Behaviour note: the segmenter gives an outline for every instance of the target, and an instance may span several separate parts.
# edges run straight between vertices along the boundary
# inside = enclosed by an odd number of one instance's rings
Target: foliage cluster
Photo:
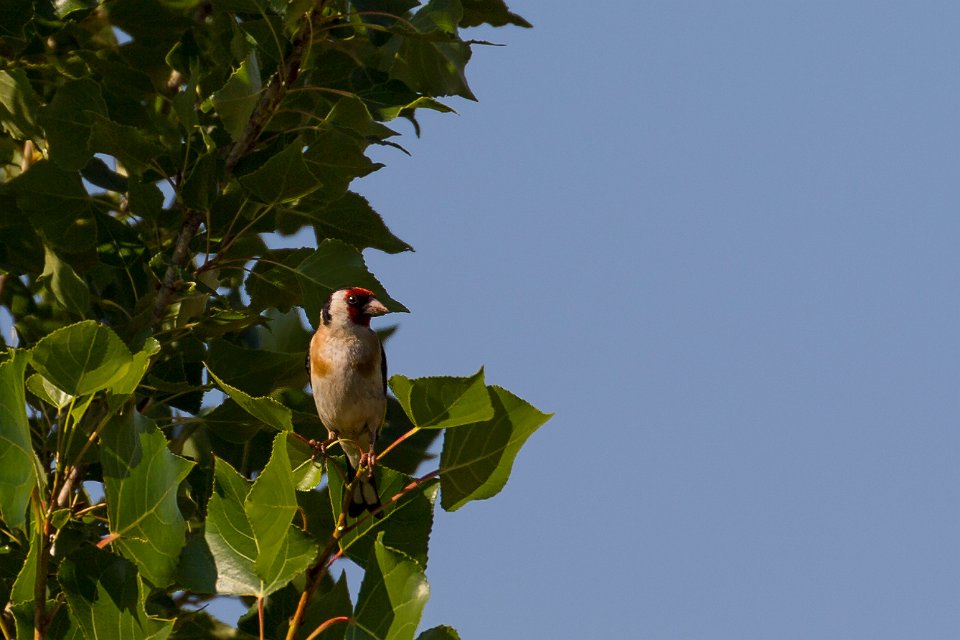
[[[417,126],[417,110],[450,111],[440,97],[473,98],[463,71],[477,42],[461,38],[461,28],[529,24],[495,0],[249,0],[7,0],[0,9],[0,305],[16,327],[16,348],[0,341],[0,597],[0,632],[7,638],[414,638],[429,590],[424,574],[435,501],[448,511],[500,492],[522,443],[549,417],[506,390],[485,384],[482,370],[473,376],[411,379],[395,374],[377,469],[385,517],[348,520],[341,514],[346,482],[342,458],[321,452],[310,443],[326,434],[311,405],[303,363],[309,334],[299,310],[313,323],[330,291],[349,285],[370,287],[391,309],[404,311],[364,266],[365,249],[394,253],[410,249],[349,184],[379,168],[365,153],[369,145],[399,146],[386,122],[402,117]],[[247,615],[227,625],[202,609],[207,600],[224,595],[240,597],[251,607]],[[274,249],[268,241],[272,234],[293,234],[307,228],[315,232],[317,247]],[[345,557],[364,569],[356,600],[330,565]],[[457,638],[455,630],[442,626],[419,634],[425,640]]]

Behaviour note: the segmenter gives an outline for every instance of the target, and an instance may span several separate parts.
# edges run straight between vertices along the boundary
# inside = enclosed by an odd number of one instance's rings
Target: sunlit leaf
[[[179,555],[185,543],[186,526],[177,503],[178,488],[191,469],[192,463],[171,453],[167,447],[167,440],[151,421],[131,410],[109,422],[101,434],[101,458],[111,534],[116,536],[115,542],[125,557],[135,563],[140,573],[156,587],[164,587],[172,581],[176,571]]]
[[[413,424],[421,429],[435,429],[453,427],[489,420],[494,416],[494,409],[485,382],[482,368],[470,377],[428,377],[413,379],[400,375],[394,375],[390,380],[390,387]]]
[[[132,363],[132,355],[129,350],[111,329],[91,320],[87,320],[55,331],[41,340],[32,350],[32,366],[52,383],[66,393],[77,396],[89,394],[108,387],[115,382],[125,377]]]
[[[24,372],[30,357],[28,353],[21,351],[14,351],[11,358],[0,365],[0,518],[9,527],[25,531],[27,505],[34,490],[43,488],[45,476],[33,448],[29,423],[27,419],[24,380]]]
[[[551,417],[501,387],[491,386],[490,390],[495,414],[491,420],[445,431],[440,465],[441,475],[441,505],[445,510],[454,511],[470,500],[484,499],[497,495],[507,482],[515,457],[528,437]]]
[[[213,104],[225,127],[233,139],[237,140],[241,138],[256,105],[259,99],[259,93],[262,88],[260,73],[255,56],[251,55],[233,72],[225,85],[213,95]]]
[[[15,68],[10,70],[0,71],[0,127],[16,139],[20,140],[35,139],[39,137],[39,128],[35,120],[39,112],[40,102],[30,83],[25,70]]]

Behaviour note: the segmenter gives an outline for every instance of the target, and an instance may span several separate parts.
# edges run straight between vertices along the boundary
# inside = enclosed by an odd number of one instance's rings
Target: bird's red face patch
[[[350,319],[355,323],[364,326],[369,326],[370,318],[364,311],[364,307],[370,299],[376,295],[368,289],[358,287],[354,287],[345,291],[344,298]]]

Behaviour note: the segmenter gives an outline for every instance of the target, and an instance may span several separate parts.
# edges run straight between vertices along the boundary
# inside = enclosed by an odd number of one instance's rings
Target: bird
[[[324,447],[339,441],[347,460],[347,483],[353,482],[359,468],[364,467],[365,473],[355,484],[348,508],[349,517],[358,518],[366,509],[380,519],[383,515],[374,473],[376,439],[384,421],[386,409],[387,365],[385,352],[378,336],[370,326],[370,318],[388,313],[389,309],[377,299],[372,291],[361,287],[351,287],[334,291],[323,306],[319,325],[310,342],[307,360],[310,381],[318,415],[329,435]]]

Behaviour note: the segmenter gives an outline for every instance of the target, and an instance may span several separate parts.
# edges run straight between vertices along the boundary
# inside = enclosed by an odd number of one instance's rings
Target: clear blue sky
[[[485,363],[488,381],[506,386],[556,417],[528,442],[501,497],[437,516],[428,571],[433,592],[423,623],[457,626],[464,638],[705,638],[960,638],[960,12],[957,2],[520,2],[510,4],[536,27],[481,33],[509,46],[477,49],[468,71],[479,104],[456,103],[460,116],[425,117],[422,140],[407,139],[413,158],[386,151],[387,168],[355,184],[417,253],[367,258],[390,292],[413,310],[389,345],[392,370],[408,375],[467,374]]]

